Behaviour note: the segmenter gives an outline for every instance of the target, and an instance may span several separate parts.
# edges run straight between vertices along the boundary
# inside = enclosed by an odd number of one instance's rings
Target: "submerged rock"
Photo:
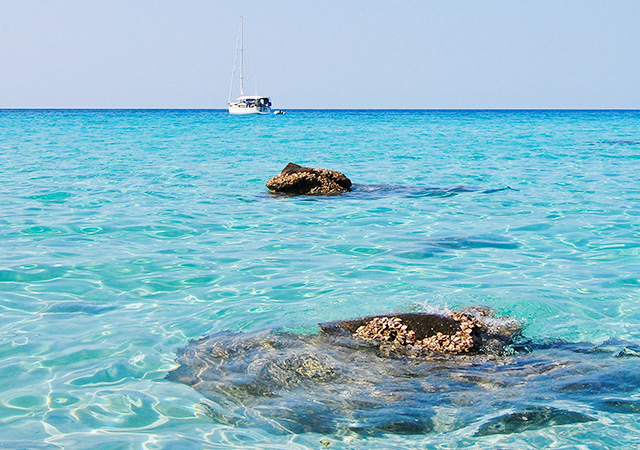
[[[520,327],[515,319],[497,317],[490,309],[475,307],[456,312],[389,314],[321,324],[317,332],[297,333],[269,330],[250,333],[219,333],[191,342],[178,355],[179,366],[166,377],[193,387],[205,397],[204,407],[211,418],[223,424],[256,426],[274,434],[311,432],[332,435],[420,434],[469,428],[470,435],[487,436],[590,421],[593,405],[602,405],[603,411],[634,411],[637,406],[610,402],[616,396],[627,399],[640,390],[640,357],[619,357],[622,343],[598,346],[557,342],[537,344],[519,338]],[[439,334],[450,339],[469,329],[474,345],[453,350],[416,344]]]
[[[573,424],[595,421],[596,419],[586,414],[548,407],[529,407],[522,411],[505,414],[493,419],[492,419],[480,426],[475,436],[486,436],[498,434],[509,434],[541,429],[549,426]]]
[[[343,174],[333,170],[305,167],[289,162],[285,168],[277,175],[269,179],[266,184],[267,187],[271,192],[288,195],[337,195],[350,191],[352,184],[350,180]]]
[[[362,199],[369,199],[373,200],[391,196],[398,196],[408,198],[442,198],[451,197],[463,194],[493,194],[517,190],[506,186],[505,187],[485,188],[459,185],[455,186],[444,186],[436,187],[432,186],[412,185],[372,184],[358,184],[351,187],[355,198]]]

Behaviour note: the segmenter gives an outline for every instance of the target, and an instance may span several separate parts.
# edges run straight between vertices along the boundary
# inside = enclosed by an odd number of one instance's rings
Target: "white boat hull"
[[[270,114],[271,108],[267,106],[258,107],[256,106],[247,106],[244,104],[231,104],[228,108],[229,114],[238,115],[264,114]]]

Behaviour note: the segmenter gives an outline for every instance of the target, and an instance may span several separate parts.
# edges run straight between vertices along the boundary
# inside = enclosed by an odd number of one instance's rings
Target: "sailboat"
[[[271,111],[271,100],[267,97],[256,95],[244,95],[244,53],[243,30],[243,18],[241,18],[240,28],[234,61],[231,83],[229,93],[228,110],[230,114],[238,115],[257,114],[269,114]],[[234,84],[236,77],[238,58],[240,54],[239,74],[240,86],[240,96],[233,102],[231,101]]]

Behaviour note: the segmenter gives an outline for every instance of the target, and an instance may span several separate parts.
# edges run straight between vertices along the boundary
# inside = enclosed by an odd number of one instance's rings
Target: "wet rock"
[[[322,331],[333,335],[348,333],[383,349],[386,354],[397,353],[408,356],[424,356],[433,353],[488,353],[497,354],[513,342],[513,337],[520,332],[520,323],[502,320],[491,323],[491,319],[496,319],[494,311],[488,308],[472,307],[460,312],[445,314],[421,313],[404,313],[387,316],[374,316],[325,324],[320,324]]]
[[[374,435],[381,433],[379,432],[406,435],[427,434],[434,430],[433,416],[428,409],[415,407],[396,412],[398,413],[392,418],[388,417],[379,409],[374,409],[367,414],[361,414],[361,423],[351,425],[348,430],[361,436]]]
[[[630,414],[640,414],[640,401],[635,400],[621,399],[608,399],[600,402],[600,409],[604,411],[615,413]]]
[[[485,436],[499,434],[507,434],[518,433],[530,430],[536,430],[551,426],[572,424],[589,422],[597,420],[592,417],[582,413],[549,407],[530,407],[523,411],[503,415],[491,420],[480,426],[476,436]]]
[[[591,417],[580,412],[567,410],[565,405],[594,405],[609,414],[637,414],[638,406],[632,399],[639,387],[640,358],[616,357],[623,342],[604,346],[559,342],[537,343],[519,338],[520,327],[515,319],[497,316],[490,308],[472,307],[453,312],[388,314],[322,324],[318,330],[301,333],[267,330],[245,333],[222,332],[190,342],[177,356],[178,367],[167,375],[168,380],[189,385],[203,395],[203,408],[215,422],[237,426],[257,427],[274,434],[303,433],[321,433],[328,436],[376,436],[390,433],[406,435],[467,429],[478,436],[514,433],[546,427],[591,421]],[[467,351],[454,352],[416,346],[410,340],[423,341],[439,334],[453,337],[462,330],[464,321],[472,323],[474,346]],[[379,337],[369,337],[368,326],[373,324]],[[406,337],[397,339],[401,331]]]
[[[341,194],[350,191],[352,184],[350,180],[343,174],[333,170],[305,167],[289,162],[285,168],[277,175],[269,179],[266,184],[267,187],[271,192],[286,195],[322,195],[324,196]]]

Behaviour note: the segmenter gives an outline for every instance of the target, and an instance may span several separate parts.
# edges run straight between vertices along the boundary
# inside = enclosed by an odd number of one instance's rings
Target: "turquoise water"
[[[595,420],[477,437],[478,429],[496,417],[497,406],[469,399],[463,407],[448,407],[433,431],[423,434],[386,433],[373,436],[306,432],[278,434],[258,425],[221,423],[206,412],[211,402],[191,387],[165,379],[179,352],[190,340],[222,331],[249,333],[274,327],[311,333],[316,323],[400,310],[443,309],[483,303],[524,322],[526,338],[536,342],[566,341],[587,343],[620,342],[621,348],[634,349],[640,339],[640,111],[289,111],[283,116],[238,118],[219,111],[0,111],[0,445],[4,448],[163,448],[326,448],[319,440],[326,438],[330,448],[601,448],[632,447],[640,442],[640,382],[637,357],[617,358],[630,386],[595,393],[599,400],[626,399],[625,411],[599,409],[573,392],[540,382],[532,406],[554,401]],[[290,162],[342,171],[355,183],[353,192],[332,198],[270,197],[263,183]],[[473,413],[474,420],[459,429],[446,423],[462,410]]]

